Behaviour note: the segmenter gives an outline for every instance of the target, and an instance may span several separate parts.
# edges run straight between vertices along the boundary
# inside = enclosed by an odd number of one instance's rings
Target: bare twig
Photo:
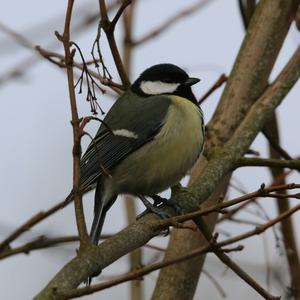
[[[255,229],[248,232],[226,240],[225,241],[216,243],[215,238],[210,241],[208,245],[195,250],[185,255],[169,260],[150,265],[133,272],[125,274],[107,282],[96,284],[90,287],[88,287],[70,290],[60,292],[60,296],[66,297],[67,299],[79,297],[93,293],[122,283],[128,281],[136,279],[156,270],[169,266],[208,252],[213,252],[227,265],[231,268],[249,284],[255,288],[266,299],[280,299],[280,297],[274,297],[256,283],[255,280],[248,275],[228,257],[223,253],[223,249],[221,247],[227,246],[238,241],[240,241],[254,235],[260,234],[283,219],[288,217],[300,209],[300,205],[298,205],[283,214],[280,215],[266,223],[261,225]],[[231,248],[230,251],[239,251],[242,249],[239,245],[237,248]]]
[[[225,221],[228,219],[230,219],[236,214],[250,204],[255,203],[255,201],[258,199],[253,198],[255,199],[249,199],[249,200],[234,208],[230,210],[227,210],[225,214],[224,214],[218,219],[218,223]],[[279,185],[281,185],[281,179],[284,178],[285,178],[291,173],[289,172],[285,173],[281,173],[280,175],[273,179],[273,181],[269,186],[269,187],[273,187]]]
[[[17,247],[1,252],[0,253],[0,260],[14,255],[22,253],[29,254],[31,251],[41,249],[52,247],[63,243],[67,243],[79,241],[79,240],[78,236],[69,236],[54,238],[46,238],[45,236],[41,236],[32,241],[25,244],[21,246]]]
[[[52,51],[49,51],[37,45],[35,49],[39,52],[38,53],[53,63],[62,68],[66,67],[65,61],[65,57],[62,55]],[[114,82],[110,79],[102,77],[101,75],[96,72],[91,70],[92,69],[88,69],[89,74],[100,81],[102,84],[109,87],[119,94],[123,92],[123,86],[119,84]],[[73,62],[73,66],[80,70],[83,70],[83,65],[74,61]]]
[[[198,100],[198,105],[201,105],[209,96],[225,82],[227,81],[228,77],[224,74],[222,74],[210,89]]]
[[[92,285],[94,286],[70,290],[65,292],[63,291],[61,295],[67,299],[79,297],[86,295],[108,288],[119,284],[124,282],[139,278],[149,273],[162,268],[166,267],[170,265],[175,264],[210,251],[211,251],[211,242],[208,245],[202,248],[194,250],[187,254],[168,261],[159,262],[146,267],[144,267],[139,270],[122,275],[115,279],[108,282]]]
[[[110,48],[115,64],[122,82],[124,87],[127,88],[130,86],[130,82],[126,73],[115,39],[114,32],[115,26],[125,8],[133,1],[131,0],[127,0],[122,3],[117,13],[113,19],[113,21],[109,21],[105,0],[99,0],[99,5],[101,18],[99,30],[103,29],[106,35]],[[98,31],[98,36],[100,35]]]
[[[74,83],[73,66],[73,59],[75,52],[70,50],[71,43],[70,42],[70,26],[74,1],[75,0],[69,0],[66,13],[65,23],[63,35],[60,35],[57,31],[56,34],[57,38],[62,42],[64,47],[65,53],[65,58],[67,73],[71,112],[72,116],[73,138],[74,145],[73,148],[73,194],[75,206],[75,211],[77,227],[79,235],[80,243],[81,248],[90,242],[89,241],[85,221],[82,200],[82,194],[80,190],[80,166],[81,148],[80,143],[81,139],[80,128],[80,121],[78,115],[76,100]]]
[[[8,248],[9,248],[10,243],[19,237],[20,235],[29,230],[35,225],[46,218],[63,208],[71,202],[66,202],[65,200],[56,204],[56,205],[45,211],[40,212],[31,217],[31,218],[18,228],[0,243],[0,253]]]
[[[0,84],[7,82],[12,79],[23,76],[29,69],[37,63],[41,61],[39,56],[31,55],[19,61],[12,67],[8,70],[5,70],[0,76]],[[10,28],[9,28],[4,24],[2,28],[0,24],[0,31],[1,29],[11,37],[15,39],[16,42],[28,49],[35,49],[33,43],[19,33]],[[74,33],[79,33],[87,29],[87,27],[94,23],[95,21],[99,19],[99,13],[92,13],[87,15],[84,19],[73,27]],[[107,6],[107,10],[110,11],[115,8],[119,4],[121,0],[115,0],[110,2]]]
[[[19,44],[28,49],[34,49],[34,44],[26,38],[17,32],[12,29],[8,27],[4,24],[1,21],[0,24],[0,31],[2,31],[10,36],[16,40]]]
[[[247,28],[249,24],[251,18],[254,12],[256,4],[256,0],[239,0],[239,5],[240,11],[244,25],[245,28]]]
[[[139,39],[132,41],[133,46],[137,46],[142,44],[150,40],[163,32],[181,19],[188,16],[202,8],[207,4],[211,3],[213,1],[205,0],[201,0],[190,6],[184,9],[167,20],[156,28]]]
[[[225,292],[220,284],[217,280],[218,279],[215,279],[213,275],[212,275],[204,269],[202,270],[203,274],[205,274],[212,283],[223,298],[226,298],[227,296]]]
[[[116,14],[113,19],[110,23],[110,27],[109,30],[114,31],[115,29],[115,27],[121,16],[125,10],[132,2],[132,0],[123,0],[123,1]]]
[[[255,199],[258,197],[272,197],[276,198],[277,194],[272,194],[270,193],[292,189],[296,189],[300,188],[300,184],[284,184],[286,185],[272,186],[266,189],[263,184],[260,189],[255,192],[247,194],[243,196],[215,205],[190,213],[181,216],[177,216],[160,221],[162,226],[168,225],[173,226],[177,224],[196,217],[206,215],[213,212],[223,212],[223,209],[240,203],[246,201],[250,199]],[[300,194],[296,194],[297,197]]]
[[[57,246],[64,243],[78,242],[80,237],[76,236],[67,236],[52,238],[48,238],[45,236],[41,236],[31,241],[26,243],[20,246],[12,248],[8,248],[5,250],[0,252],[0,260],[5,258],[24,253],[24,254],[28,254],[33,251],[47,248]],[[143,247],[157,251],[162,252],[166,250],[162,248],[154,245],[148,244],[147,244],[143,246]],[[113,235],[111,234],[101,234],[101,240],[109,238]]]
[[[269,142],[270,144],[277,153],[281,155],[280,156],[287,160],[293,160],[293,158],[282,148],[266,130],[263,130],[262,132]]]
[[[242,279],[249,285],[255,289],[264,299],[273,300],[278,300],[281,298],[272,295],[259,284],[254,278],[249,275],[241,268],[234,262],[219,248],[214,240],[213,241],[213,245],[214,245],[213,249],[212,249],[215,255],[227,266]],[[194,221],[198,226],[198,227],[207,240],[210,241],[212,236],[208,227],[201,217],[193,219]]]
[[[87,90],[86,99],[90,104],[90,106],[92,114],[97,115],[98,108],[103,116],[104,112],[101,107],[97,101],[97,99],[95,87],[96,87],[104,94],[106,91],[97,84],[93,77],[89,72],[85,59],[81,50],[79,46],[74,42],[69,42],[75,47],[79,53],[82,61],[82,72],[73,88],[76,88],[79,84],[79,94],[83,93],[82,92],[82,86],[84,82],[84,78],[87,86]]]
[[[253,158],[248,158],[244,157],[237,160],[237,166],[240,167],[245,167],[243,166],[251,167],[262,166],[276,168],[288,168],[293,169],[300,170],[300,160],[298,159],[287,160],[273,159]]]
[[[280,222],[284,219],[287,218],[299,210],[300,210],[300,204],[299,204],[281,214],[280,214],[275,218],[272,219],[266,223],[258,226],[254,229],[242,234],[232,238],[228,239],[225,241],[219,243],[219,246],[223,247],[224,246],[237,242],[250,237],[254,235],[258,235],[262,233],[269,228]]]
[[[133,24],[134,18],[135,2],[133,2],[128,8],[128,9],[124,11],[123,18],[124,35],[123,40],[123,57],[124,67],[127,73],[129,78],[131,77],[131,71],[132,51],[133,47],[132,46],[132,38]]]
[[[300,300],[300,275],[299,271],[300,267],[300,263],[298,251],[297,247],[296,234],[294,229],[293,222],[292,218],[286,218],[281,221],[280,231],[281,229],[282,234],[286,257],[289,268],[291,282],[290,287],[290,291],[294,298],[294,300]],[[272,140],[273,144],[280,145],[279,127],[276,112],[273,117],[264,128],[264,131],[268,137]],[[281,200],[277,198],[277,205],[278,213],[281,214],[290,209],[290,203],[288,198]],[[280,153],[269,144],[269,153],[271,158],[276,159],[280,159]],[[270,169],[273,177],[277,177],[281,174],[282,170],[272,167]],[[282,177],[281,184],[285,184],[285,179],[286,178]],[[287,192],[283,191],[282,194],[287,194]]]

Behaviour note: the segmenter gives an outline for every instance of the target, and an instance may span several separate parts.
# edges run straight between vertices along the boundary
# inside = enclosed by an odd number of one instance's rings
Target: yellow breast
[[[160,132],[155,137],[153,140],[139,149],[132,155],[128,156],[122,163],[122,168],[116,168],[119,170],[113,175],[115,182],[119,183],[119,189],[121,193],[131,193],[131,190],[145,195],[149,195],[158,193],[177,183],[195,163],[202,149],[204,140],[202,114],[201,110],[191,102],[181,97],[175,96],[170,96],[171,104],[168,110],[166,121]]]

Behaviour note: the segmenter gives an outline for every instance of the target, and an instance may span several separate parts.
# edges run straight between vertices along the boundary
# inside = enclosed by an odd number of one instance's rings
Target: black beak
[[[197,78],[189,78],[182,84],[186,86],[191,86],[199,82],[201,80]]]

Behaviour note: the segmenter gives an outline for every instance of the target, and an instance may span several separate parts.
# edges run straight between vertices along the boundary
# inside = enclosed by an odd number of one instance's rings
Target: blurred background
[[[60,201],[69,193],[72,183],[72,129],[70,125],[70,110],[65,70],[40,57],[32,48],[36,45],[63,54],[62,46],[55,37],[54,30],[63,31],[66,1],[20,1],[13,0],[2,3],[0,13],[0,114],[1,142],[0,153],[1,160],[0,179],[1,198],[0,215],[0,236],[1,240],[37,212],[48,208]],[[174,63],[182,67],[192,76],[201,78],[201,82],[193,89],[198,98],[212,86],[222,73],[229,74],[245,33],[237,0],[182,1],[178,0],[138,0],[135,6],[133,18],[133,39],[138,41],[176,15],[174,23],[154,37],[135,47],[132,51],[130,78],[134,80],[146,67],[163,62]],[[34,251],[28,255],[21,254],[2,260],[0,266],[0,286],[1,300],[31,299],[56,273],[67,262],[74,256],[77,243],[70,243],[44,250]],[[258,281],[276,295],[287,295],[290,280],[281,237],[278,227],[260,236],[243,241],[245,250],[231,254],[232,258]],[[261,300],[259,295],[227,269],[214,255],[209,254],[204,266],[205,272],[201,276],[195,299],[221,299],[226,295],[227,299]],[[299,137],[299,105],[300,83],[298,82],[278,110],[278,114],[282,147],[293,157],[299,157],[300,152]],[[71,39],[79,45],[88,61],[92,59],[90,53],[97,31],[97,1],[77,1],[73,17]],[[71,204],[20,237],[13,245],[17,246],[42,235],[53,237],[77,234],[73,208]],[[237,216],[238,221],[221,223],[217,228],[223,238],[238,234],[276,215],[275,200],[269,198],[261,200],[262,207],[253,205]],[[243,168],[235,172],[227,198],[256,190],[263,182],[267,184],[273,181],[267,168]],[[271,80],[275,78],[299,44],[300,34],[293,23],[272,73]],[[107,215],[103,233],[112,234],[127,226],[124,201],[120,198]],[[84,298],[89,299],[130,299],[129,282]],[[127,256],[105,269],[96,282],[126,272],[130,269]],[[223,85],[202,104],[206,122],[210,120],[222,92]],[[104,60],[116,82],[120,82],[104,36],[101,41]],[[146,275],[141,283],[145,300],[150,298],[158,272]],[[163,259],[163,252],[144,247],[142,251],[142,263],[146,264]],[[268,156],[266,139],[260,134],[251,147],[263,157]],[[117,95],[111,92],[104,96],[99,92],[98,101],[104,111],[108,110]],[[88,226],[92,221],[93,193],[84,196],[84,202]],[[81,117],[90,115],[90,107],[82,93],[77,99]],[[122,51],[124,33],[121,20],[115,30],[118,43]],[[156,237],[149,243],[165,249],[169,237]],[[293,171],[287,178],[288,182],[300,182],[299,173]],[[86,129],[92,136],[99,126],[98,122],[91,122]],[[293,215],[295,229],[300,227],[300,213]],[[183,17],[180,12],[190,9],[201,2],[199,6]],[[83,150],[90,141],[87,136],[83,141]],[[139,213],[144,207],[136,200]],[[111,16],[116,11],[114,7],[110,12]]]

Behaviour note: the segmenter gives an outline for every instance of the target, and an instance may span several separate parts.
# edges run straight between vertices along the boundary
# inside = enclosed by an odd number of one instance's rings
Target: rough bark
[[[231,136],[251,105],[265,89],[268,83],[268,79],[276,59],[294,16],[299,1],[269,0],[260,1],[252,18],[242,45],[226,86],[217,109],[213,117],[208,126],[207,135],[206,151],[209,152],[216,146],[224,144]],[[194,272],[194,265],[191,270],[187,265],[179,270],[173,269],[171,278],[167,268],[161,270],[154,294],[152,299],[169,299],[167,291],[177,299],[176,295],[180,294],[179,287],[185,292],[185,299],[192,299],[196,290],[197,280],[202,269],[203,261],[198,266],[198,274]],[[166,255],[166,257],[172,256],[176,248],[176,253],[181,254],[185,253],[186,249],[185,244],[190,244],[193,237],[190,233],[183,233],[179,236],[171,238]],[[204,168],[198,167],[194,169],[194,177],[198,177]],[[211,228],[214,228],[215,221],[211,219],[208,223]],[[206,243],[205,239],[201,239],[197,245],[199,247]],[[181,284],[188,281],[184,279],[187,278],[191,281],[186,285]],[[171,235],[177,235],[179,231],[174,231]],[[172,289],[176,289],[177,294],[173,293]],[[190,282],[195,283],[192,289]],[[195,274],[193,279],[190,274]],[[186,261],[181,264],[187,264]],[[202,256],[203,260],[206,256]]]

